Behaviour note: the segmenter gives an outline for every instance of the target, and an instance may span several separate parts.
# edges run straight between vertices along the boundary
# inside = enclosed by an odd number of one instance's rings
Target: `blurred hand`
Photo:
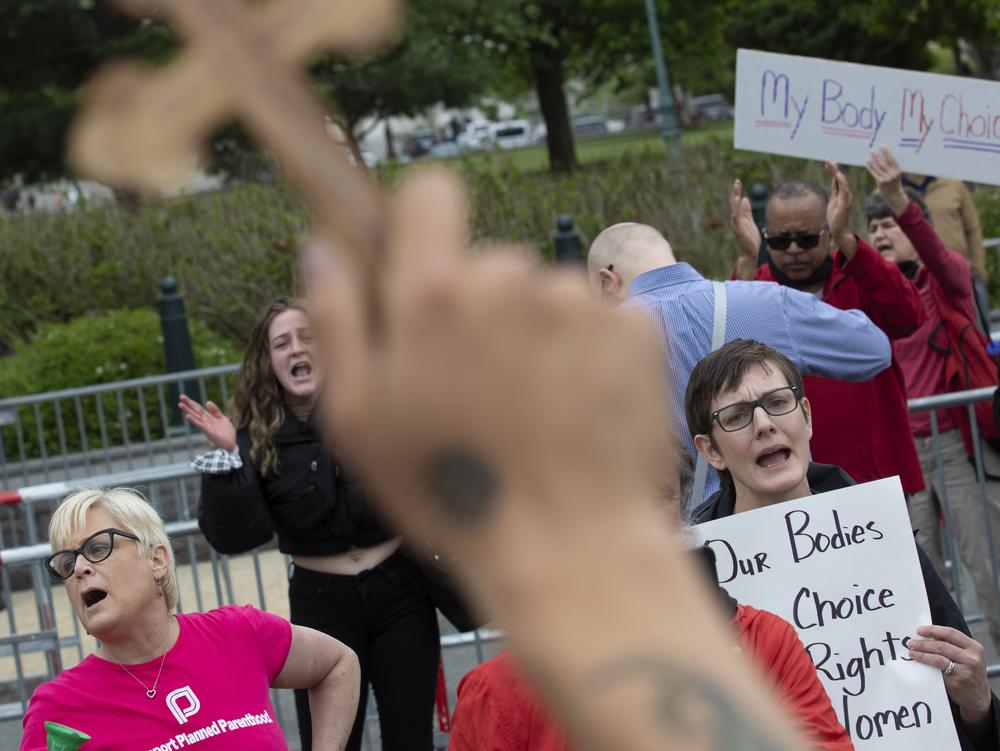
[[[625,750],[676,748],[709,751],[716,737],[747,739],[747,748],[797,748],[763,690],[729,657],[730,634],[697,577],[675,551],[656,501],[668,467],[676,469],[665,390],[664,356],[648,319],[639,311],[606,308],[591,298],[583,270],[545,269],[516,248],[495,248],[477,255],[466,254],[466,207],[458,180],[441,171],[423,171],[405,180],[390,204],[380,254],[370,266],[354,265],[355,254],[323,240],[330,263],[312,263],[311,314],[327,369],[326,418],[387,516],[410,541],[423,541],[456,561],[455,573],[480,610],[505,629],[510,647],[561,717],[572,739],[586,739],[589,748]],[[667,701],[693,708],[681,718],[665,717],[659,708]]]
[[[204,406],[184,395],[180,395],[178,406],[182,413],[190,424],[201,432],[215,447],[224,449],[231,452],[236,449],[236,430],[233,424],[214,402],[208,401]]]
[[[335,263],[313,287],[312,299],[329,369],[329,402],[336,434],[350,436],[344,447],[378,488],[389,511],[403,530],[463,560],[491,557],[491,546],[521,545],[520,564],[534,552],[543,556],[576,518],[596,528],[627,515],[630,504],[654,499],[669,452],[661,350],[645,317],[635,311],[612,311],[591,300],[583,272],[541,268],[531,257],[512,248],[499,248],[474,256],[465,254],[465,204],[460,186],[453,177],[434,171],[416,174],[403,184],[391,207],[388,247],[383,260],[374,326],[367,316],[373,302],[346,254],[333,252]],[[546,548],[531,551],[530,537]]]

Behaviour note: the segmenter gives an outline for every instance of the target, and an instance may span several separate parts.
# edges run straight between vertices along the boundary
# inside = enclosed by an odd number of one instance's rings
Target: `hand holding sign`
[[[973,727],[988,724],[991,716],[992,696],[987,677],[984,647],[979,642],[956,629],[942,626],[922,626],[916,632],[924,639],[912,639],[908,642],[909,656],[914,660],[941,670],[949,697],[960,708],[964,722]]]

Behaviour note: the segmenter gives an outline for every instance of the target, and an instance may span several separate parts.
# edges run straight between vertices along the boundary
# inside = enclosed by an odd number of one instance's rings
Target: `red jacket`
[[[562,735],[519,676],[508,652],[504,653],[470,671],[458,685],[458,699],[452,720],[449,751],[568,751]],[[747,606],[738,606],[734,622],[739,628],[742,646],[776,688],[799,723],[803,733],[816,751],[853,751],[852,742],[840,723],[809,656],[791,625],[776,615]]]
[[[890,366],[868,382],[848,382],[813,376],[804,376],[805,390],[812,408],[814,432],[810,445],[814,462],[841,466],[858,484],[899,474],[905,493],[913,493],[924,489],[924,479],[909,426],[905,380],[895,357]],[[858,249],[849,263],[840,251],[833,251],[833,263],[822,293],[822,301],[842,310],[860,309],[892,340],[899,340],[914,334],[924,321],[926,314],[917,288],[890,262],[885,259],[870,245],[858,237]],[[757,269],[755,279],[763,281],[776,281],[769,267],[764,265]]]

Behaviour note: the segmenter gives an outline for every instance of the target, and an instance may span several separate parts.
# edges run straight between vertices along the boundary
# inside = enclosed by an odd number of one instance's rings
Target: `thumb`
[[[223,414],[217,405],[212,401],[207,401],[205,405],[206,410],[214,417],[222,417]]]

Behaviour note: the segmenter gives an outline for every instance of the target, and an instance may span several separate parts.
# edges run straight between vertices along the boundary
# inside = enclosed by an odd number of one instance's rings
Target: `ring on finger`
[[[942,670],[943,675],[947,676],[952,674],[956,666],[955,660],[949,660],[948,666]]]

